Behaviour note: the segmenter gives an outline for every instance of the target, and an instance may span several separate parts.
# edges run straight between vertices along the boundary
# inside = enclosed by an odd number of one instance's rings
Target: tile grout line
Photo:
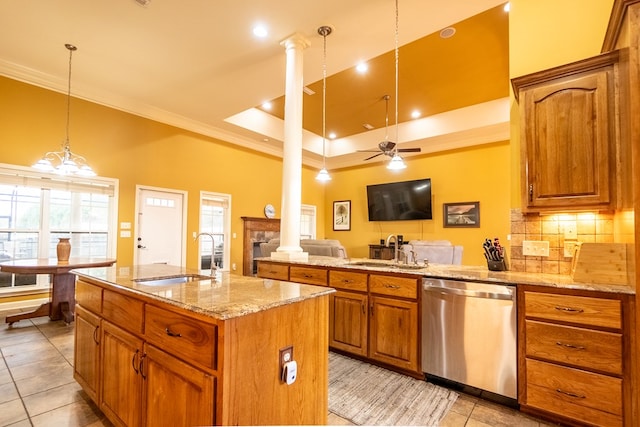
[[[9,367],[5,357],[1,345],[0,347],[0,355],[2,358],[17,394],[26,415],[27,415],[27,419],[30,425],[33,427],[33,423],[30,415],[26,407],[22,394],[17,386],[16,381],[14,377],[10,367]],[[29,320],[33,325],[37,327],[34,323]],[[19,422],[23,420],[18,420]]]

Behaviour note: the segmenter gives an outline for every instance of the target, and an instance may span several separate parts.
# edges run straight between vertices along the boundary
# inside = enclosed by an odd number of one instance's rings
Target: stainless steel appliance
[[[517,394],[516,305],[516,295],[514,286],[425,278],[423,282],[422,299],[422,369],[427,374],[464,384],[504,396],[515,399]]]

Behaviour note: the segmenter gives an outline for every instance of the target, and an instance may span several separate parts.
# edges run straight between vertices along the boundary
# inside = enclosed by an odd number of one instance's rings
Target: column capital
[[[279,43],[286,49],[293,48],[299,48],[304,49],[310,46],[310,41],[303,35],[299,33],[294,33],[286,38]]]

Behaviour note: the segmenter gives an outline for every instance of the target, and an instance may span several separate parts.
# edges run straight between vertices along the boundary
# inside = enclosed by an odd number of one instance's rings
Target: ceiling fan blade
[[[364,161],[369,160],[385,153],[380,152],[379,153],[369,157],[365,159],[364,160]]]
[[[381,151],[379,150],[355,150],[358,152],[373,152],[377,153]]]
[[[399,152],[421,152],[421,148],[401,148],[396,150]]]

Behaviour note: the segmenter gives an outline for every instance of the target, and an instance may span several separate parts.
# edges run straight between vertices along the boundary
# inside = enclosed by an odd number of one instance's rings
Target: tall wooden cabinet
[[[608,53],[570,64],[512,79],[515,94],[519,101],[521,128],[521,163],[523,191],[522,211],[529,212],[564,209],[612,209],[616,207],[616,156],[618,143],[617,130],[618,106],[617,87],[617,71],[618,51]]]

